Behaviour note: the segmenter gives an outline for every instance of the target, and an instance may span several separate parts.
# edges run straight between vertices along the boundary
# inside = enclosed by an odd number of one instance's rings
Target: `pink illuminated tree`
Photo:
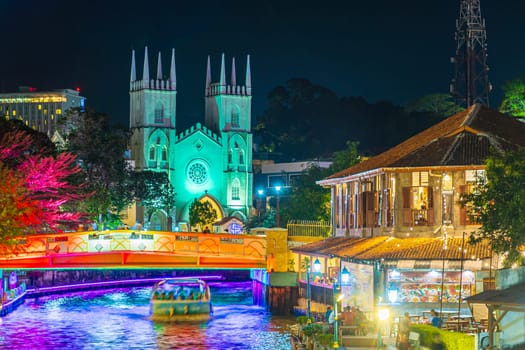
[[[13,238],[22,234],[47,231],[51,230],[55,231],[68,226],[76,226],[82,217],[81,213],[68,210],[69,204],[82,200],[86,196],[80,193],[82,185],[76,185],[71,181],[81,170],[76,161],[76,157],[69,153],[61,153],[56,156],[50,155],[48,151],[40,152],[32,147],[32,138],[30,134],[20,130],[3,132],[0,129],[0,238],[9,243]]]

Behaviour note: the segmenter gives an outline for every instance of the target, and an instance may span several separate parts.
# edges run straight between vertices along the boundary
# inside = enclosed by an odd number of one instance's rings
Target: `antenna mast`
[[[456,31],[455,38],[457,45],[455,57],[451,57],[451,61],[455,66],[455,76],[450,85],[450,91],[459,106],[468,107],[475,103],[479,103],[488,106],[489,104],[489,93],[493,89],[488,79],[488,74],[489,68],[486,62],[487,54],[486,33],[485,20],[481,17],[480,0],[460,0],[460,13],[459,18],[456,22]]]

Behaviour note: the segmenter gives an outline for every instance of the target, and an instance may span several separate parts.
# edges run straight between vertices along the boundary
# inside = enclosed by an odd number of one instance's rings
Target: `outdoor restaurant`
[[[431,323],[431,309],[442,321],[441,328],[468,333],[486,332],[487,324],[487,309],[482,305],[476,305],[471,309],[464,299],[483,291],[493,289],[495,271],[500,264],[486,243],[470,244],[465,238],[397,238],[385,236],[368,238],[335,237],[297,247],[292,249],[301,263],[299,278],[299,300],[298,311],[321,316],[329,305],[341,311],[358,308],[368,322],[375,322],[380,309],[388,308],[394,333],[398,319],[406,312],[409,312],[412,323]],[[333,303],[337,298],[337,306]]]

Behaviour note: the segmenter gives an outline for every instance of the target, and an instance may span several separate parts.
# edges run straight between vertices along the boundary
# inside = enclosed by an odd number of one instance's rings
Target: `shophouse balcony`
[[[434,213],[433,209],[413,209],[405,208],[403,211],[403,221],[404,225],[413,226],[429,226],[434,225]]]

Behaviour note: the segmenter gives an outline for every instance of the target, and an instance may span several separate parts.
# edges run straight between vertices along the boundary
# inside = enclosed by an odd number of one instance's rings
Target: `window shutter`
[[[464,207],[460,206],[460,225],[468,225],[467,209]],[[460,186],[459,187],[460,197],[462,197],[466,192],[467,186],[463,185],[462,185]]]
[[[403,208],[411,208],[411,198],[410,193],[411,187],[403,187],[402,192],[403,190]]]
[[[412,221],[411,204],[412,200],[411,199],[411,187],[404,187],[402,188],[403,200],[402,198],[403,204],[403,225],[409,226],[412,225]]]

